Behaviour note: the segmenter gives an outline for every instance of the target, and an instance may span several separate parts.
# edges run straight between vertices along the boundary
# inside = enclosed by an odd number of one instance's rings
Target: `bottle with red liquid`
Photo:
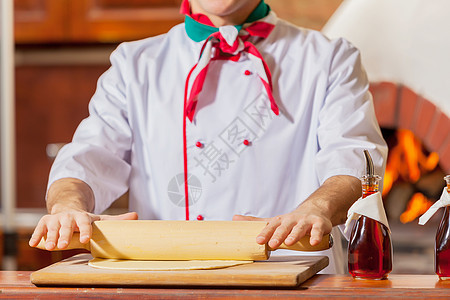
[[[450,280],[450,222],[450,206],[443,207],[445,210],[436,234],[435,247],[435,271],[441,280]],[[447,186],[447,193],[450,193],[450,174],[443,178],[446,180]]]
[[[352,230],[350,240],[348,246],[348,266],[349,272],[355,279],[385,279],[392,270],[392,246],[390,232],[386,226],[375,220],[362,215],[356,222]],[[368,196],[378,192],[381,177],[374,174],[374,169],[372,160],[367,150],[363,150],[366,158],[367,172],[361,179],[362,183],[362,197],[359,201],[363,201]]]

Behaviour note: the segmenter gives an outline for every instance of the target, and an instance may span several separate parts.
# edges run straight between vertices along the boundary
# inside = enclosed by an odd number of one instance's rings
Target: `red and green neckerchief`
[[[240,58],[240,54],[244,51],[248,53],[251,61],[256,64],[255,70],[259,70],[258,74],[265,88],[271,104],[271,108],[276,115],[280,113],[272,93],[272,83],[270,70],[257,48],[248,40],[250,36],[256,36],[262,38],[266,38],[270,34],[274,27],[275,20],[270,14],[270,7],[262,0],[259,4],[242,25],[215,27],[207,16],[200,14],[191,14],[189,0],[183,0],[181,7],[181,13],[186,15],[185,20],[185,26],[188,36],[193,40],[197,42],[204,41],[199,57],[198,61],[191,70],[186,81],[186,89],[185,93],[186,103],[185,107],[187,116],[192,123],[196,106],[211,60],[226,59],[236,61]],[[190,82],[193,77],[193,82],[191,86]]]

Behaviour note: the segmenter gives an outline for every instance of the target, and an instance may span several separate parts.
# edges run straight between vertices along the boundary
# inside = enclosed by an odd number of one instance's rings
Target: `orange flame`
[[[433,203],[432,201],[431,201],[421,193],[415,193],[412,197],[408,203],[406,211],[401,214],[400,217],[400,221],[403,223],[407,223],[412,221],[416,218],[424,213],[430,208]]]
[[[439,155],[435,152],[430,153],[428,156],[423,152],[421,143],[414,135],[411,131],[402,129],[397,130],[397,138],[398,142],[396,146],[390,149],[383,183],[383,196],[387,195],[395,181],[399,178],[409,182],[415,183],[420,177],[422,173],[434,170],[439,163]]]
[[[410,130],[399,129],[397,132],[397,145],[390,149],[383,183],[383,196],[386,196],[392,188],[393,183],[400,179],[409,182],[413,183],[417,182],[422,174],[434,170],[437,166],[439,162],[439,156],[435,151],[426,156],[421,143]],[[400,222],[405,223],[410,222],[425,212],[433,203],[420,193],[415,193],[408,203],[406,211],[400,217]]]

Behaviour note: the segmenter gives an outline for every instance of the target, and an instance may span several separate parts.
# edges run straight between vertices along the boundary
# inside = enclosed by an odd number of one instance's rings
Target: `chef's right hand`
[[[92,222],[100,220],[134,220],[138,218],[137,214],[133,212],[115,216],[103,215],[96,215],[88,212],[93,211],[94,205],[94,195],[92,190],[89,185],[80,179],[72,178],[63,178],[53,182],[50,187],[47,193],[47,208],[50,214],[43,216],[36,227],[29,242],[30,247],[36,247],[44,236],[46,238],[45,247],[48,251],[56,248],[61,249],[66,249],[72,238],[73,232],[77,231],[80,232],[80,243],[87,243],[91,237],[92,233]]]
[[[83,211],[71,210],[67,211],[43,216],[38,223],[30,239],[29,244],[32,248],[38,245],[42,238],[46,236],[45,247],[48,250],[52,250],[56,248],[61,249],[67,248],[74,232],[80,232],[80,243],[86,243],[90,240],[92,233],[92,222],[100,220],[135,220],[139,218],[135,212],[131,212],[115,216],[107,215],[97,215]]]

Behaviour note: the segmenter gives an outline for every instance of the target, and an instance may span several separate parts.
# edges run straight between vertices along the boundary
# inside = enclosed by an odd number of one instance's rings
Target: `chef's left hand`
[[[314,246],[320,243],[324,234],[330,233],[332,228],[332,223],[326,216],[322,215],[312,208],[306,203],[303,203],[307,205],[302,205],[295,210],[289,213],[270,218],[260,218],[248,216],[235,215],[232,220],[239,221],[245,220],[250,221],[266,221],[268,223],[261,233],[257,236],[256,241],[259,244],[263,244],[268,243],[269,247],[275,249],[280,246],[283,242],[288,246],[292,245],[305,235],[310,235],[310,244]]]
[[[289,213],[270,218],[258,218],[249,216],[235,215],[232,220],[255,220],[269,222],[263,230],[256,238],[257,244],[263,244],[267,243],[271,248],[275,249],[284,242],[287,246],[291,246],[305,235],[310,235],[310,243],[313,247],[322,241],[323,235],[330,233],[333,226],[344,223],[346,219],[348,209],[361,195],[361,184],[359,179],[352,176],[342,175],[338,175],[329,178],[312,194],[300,205],[296,209]]]

